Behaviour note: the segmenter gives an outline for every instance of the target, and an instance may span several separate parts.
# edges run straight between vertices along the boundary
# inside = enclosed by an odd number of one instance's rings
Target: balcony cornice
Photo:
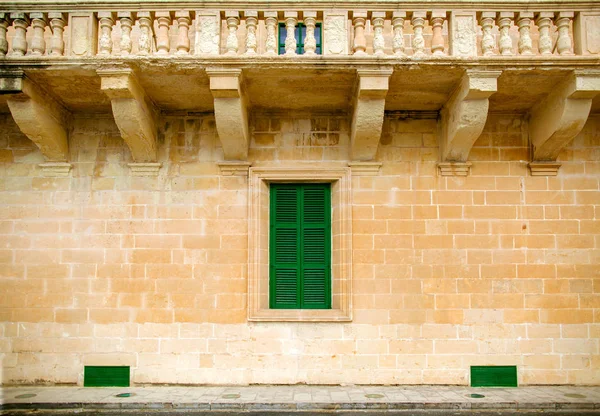
[[[144,10],[159,10],[200,9],[215,8],[221,10],[243,10],[248,9],[275,10],[298,9],[298,2],[280,0],[270,1],[260,0],[230,1],[225,4],[218,0],[207,0],[200,2],[196,0],[178,0],[144,1],[136,0],[104,1],[42,0],[37,1],[0,1],[0,10],[9,11],[17,10],[22,11],[76,11],[88,10],[93,11],[112,9],[137,11]],[[464,1],[450,0],[425,1],[421,0],[405,0],[400,2],[389,0],[368,0],[337,2],[329,0],[313,0],[302,3],[302,9],[352,9],[387,10],[391,9],[399,10],[416,8],[458,10],[480,10],[485,9],[498,11],[530,10],[550,10],[554,11],[571,10],[600,10],[600,4],[596,1],[566,0],[559,1],[553,0],[521,0],[517,1],[491,0]]]

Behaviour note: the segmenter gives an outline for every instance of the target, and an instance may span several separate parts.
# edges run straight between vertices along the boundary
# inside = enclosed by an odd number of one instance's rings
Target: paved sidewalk
[[[452,413],[519,414],[533,412],[580,415],[585,414],[600,414],[600,387],[577,387],[567,386],[503,388],[474,388],[461,386],[276,386],[138,387],[110,388],[56,387],[8,387],[0,389],[0,413],[4,415],[31,414],[76,414],[80,415],[100,413],[169,415],[178,413],[195,414],[199,415],[217,412],[221,414],[286,414],[300,412],[319,414],[326,412],[347,414],[395,414]],[[129,393],[129,397],[117,397],[123,393]]]

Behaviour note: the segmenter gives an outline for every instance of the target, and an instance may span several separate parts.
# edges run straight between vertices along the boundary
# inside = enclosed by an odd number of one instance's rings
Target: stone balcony
[[[18,5],[0,0],[0,113],[11,113],[21,130],[37,143],[49,162],[50,171],[68,173],[68,136],[70,119],[80,113],[112,113],[135,159],[131,172],[148,175],[156,171],[156,123],[162,114],[214,113],[226,160],[244,164],[248,156],[248,120],[254,112],[345,113],[352,121],[350,162],[373,162],[385,117],[404,116],[438,118],[440,125],[440,174],[468,175],[470,149],[481,132],[489,112],[508,112],[529,118],[529,135],[533,150],[531,174],[556,174],[558,152],[580,131],[591,112],[600,112],[600,4],[577,1],[500,2],[482,1],[476,10],[471,3],[438,0],[434,2],[384,2],[308,3],[300,10],[295,2],[262,3],[250,1],[243,5],[212,2],[145,3],[124,1],[117,6],[108,2],[24,2]],[[304,25],[303,39],[297,39],[296,25]],[[303,43],[303,53],[297,53],[297,43]]]

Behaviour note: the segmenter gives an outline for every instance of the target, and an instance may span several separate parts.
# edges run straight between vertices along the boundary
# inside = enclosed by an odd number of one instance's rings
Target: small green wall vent
[[[130,366],[85,366],[84,371],[84,387],[126,387],[130,386]]]
[[[471,386],[476,387],[518,387],[517,376],[517,366],[471,366]]]

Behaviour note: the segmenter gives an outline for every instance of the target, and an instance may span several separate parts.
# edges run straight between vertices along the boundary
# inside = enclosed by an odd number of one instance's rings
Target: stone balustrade
[[[173,10],[72,12],[58,11],[30,12],[0,11],[0,57],[14,58],[21,57],[94,56],[105,57],[213,55],[234,56],[296,56],[299,40],[303,45],[302,56],[333,55],[372,56],[384,58],[475,57],[598,55],[600,51],[598,36],[594,34],[600,31],[600,11],[554,11],[550,10],[504,11],[484,10],[480,11],[431,9],[427,10],[312,10],[289,11],[265,10]],[[306,28],[302,31],[294,30],[300,22]],[[317,38],[322,44],[321,51],[317,51]],[[280,54],[280,39],[284,39],[282,50]],[[299,32],[304,39],[295,39]]]

